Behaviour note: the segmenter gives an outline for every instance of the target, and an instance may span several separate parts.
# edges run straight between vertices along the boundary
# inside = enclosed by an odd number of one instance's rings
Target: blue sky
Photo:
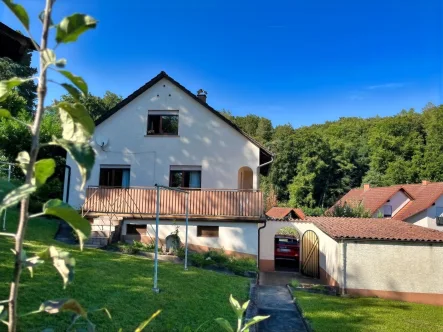
[[[78,43],[60,46],[56,56],[68,58],[68,69],[86,79],[93,94],[102,95],[107,89],[125,97],[163,70],[192,91],[202,88],[208,91],[208,103],[216,109],[229,109],[236,115],[257,114],[271,119],[274,125],[289,123],[296,127],[337,119],[344,116],[358,116],[363,117],[392,115],[411,107],[420,110],[427,102],[442,103],[443,55],[443,8],[441,0],[412,1],[383,0],[361,1],[352,0],[268,1],[162,1],[56,0],[53,19],[58,22],[63,16],[76,12],[88,13],[100,21],[97,29],[82,35]],[[31,17],[32,33],[37,36],[41,25],[37,16],[43,6],[43,0],[16,1],[27,7]],[[21,26],[5,7],[0,6],[0,20],[18,30]],[[57,98],[62,91],[55,87],[49,94],[49,99]]]

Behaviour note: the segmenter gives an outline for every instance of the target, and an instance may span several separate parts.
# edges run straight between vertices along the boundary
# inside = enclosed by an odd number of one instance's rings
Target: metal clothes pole
[[[158,246],[159,226],[159,215],[160,203],[159,205],[160,197],[160,187],[156,186],[157,190],[156,214],[156,230],[155,235],[156,233],[155,240],[155,248],[154,269],[154,284],[153,291],[158,293],[159,289],[157,284],[158,278]]]
[[[186,221],[185,240],[185,262],[184,269],[187,270],[188,270],[187,264],[188,256],[188,217],[189,199],[189,193],[186,194]]]
[[[3,231],[6,231],[6,221],[7,213],[7,209],[5,209],[3,217]],[[8,166],[8,182],[10,182],[12,167],[12,166],[10,163]]]

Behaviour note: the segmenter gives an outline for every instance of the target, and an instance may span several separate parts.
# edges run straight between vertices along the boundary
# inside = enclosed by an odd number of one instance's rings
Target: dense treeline
[[[258,140],[275,153],[276,157],[268,176],[261,180],[265,192],[274,191],[280,204],[303,207],[329,207],[351,188],[358,187],[363,183],[369,183],[374,186],[385,186],[402,183],[417,183],[424,179],[435,181],[443,181],[443,106],[428,105],[420,112],[403,110],[395,116],[364,119],[355,117],[351,118],[341,118],[337,121],[295,129],[290,124],[273,127],[269,119],[251,115],[240,117],[225,111],[221,112],[250,135]]]
[[[31,211],[41,211],[41,203],[53,198],[61,198],[64,178],[66,153],[64,149],[54,146],[47,146],[40,149],[39,154],[39,159],[52,158],[56,161],[56,169],[54,174],[32,197],[30,207]],[[27,127],[16,121],[0,118],[0,162],[10,162],[14,163],[19,152],[28,150],[30,146],[31,134]],[[31,123],[35,109],[36,91],[36,85],[34,81],[29,81],[16,88],[4,101],[0,102],[0,108],[8,109],[13,116],[26,123]],[[15,62],[7,58],[0,58],[0,80],[5,80],[14,77],[27,77],[34,76],[37,70],[31,67],[31,53],[27,53],[20,62]],[[89,94],[80,99],[95,120],[123,99],[114,93],[107,91],[102,98]],[[61,136],[62,129],[57,112],[49,108],[43,116],[40,137],[41,143],[49,142],[53,136]],[[23,172],[17,167],[13,167],[12,180],[19,183],[24,180]],[[7,177],[9,167],[0,163],[0,177]],[[75,102],[72,96],[67,94],[60,97],[61,101]]]

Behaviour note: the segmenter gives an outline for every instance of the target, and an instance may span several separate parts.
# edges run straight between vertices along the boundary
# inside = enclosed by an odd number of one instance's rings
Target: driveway
[[[258,309],[258,315],[270,315],[272,316],[268,319],[259,323],[258,331],[263,332],[271,332],[294,331],[307,332],[306,328],[304,324],[303,319],[297,310],[292,300],[292,298],[286,286],[272,286],[258,285],[257,288],[256,304]]]

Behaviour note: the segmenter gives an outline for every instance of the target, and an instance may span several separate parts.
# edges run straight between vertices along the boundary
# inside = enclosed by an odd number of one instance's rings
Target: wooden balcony
[[[225,218],[244,219],[257,219],[263,216],[263,197],[261,192],[256,190],[202,189],[185,189],[189,194],[189,200],[188,211],[189,217],[194,219],[203,218],[221,219]],[[135,218],[155,218],[157,201],[156,188],[138,188],[134,187],[128,188],[90,187],[86,191],[86,199],[81,211],[85,216],[104,215],[111,215]],[[180,192],[160,189],[160,215],[171,217],[183,218],[186,213],[186,194]]]

